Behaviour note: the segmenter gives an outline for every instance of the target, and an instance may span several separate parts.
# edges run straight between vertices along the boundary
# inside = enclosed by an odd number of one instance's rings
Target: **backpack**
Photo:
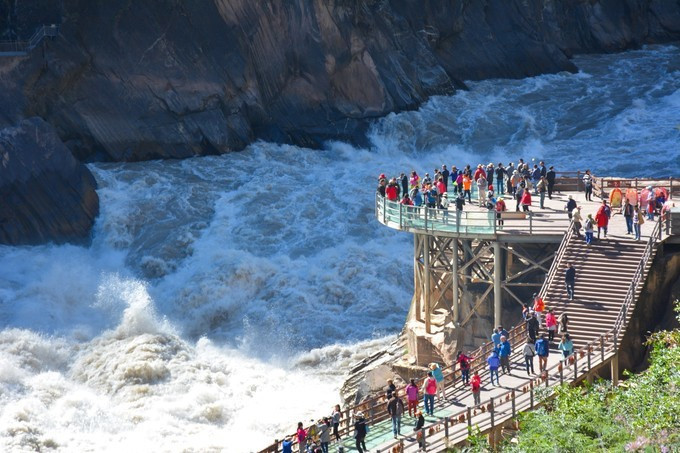
[[[427,383],[426,390],[428,394],[435,394],[437,386],[436,381],[434,378],[429,378]]]
[[[542,356],[546,356],[548,351],[547,350],[547,345],[545,341],[544,340],[540,340],[535,343],[535,348],[537,355]]]

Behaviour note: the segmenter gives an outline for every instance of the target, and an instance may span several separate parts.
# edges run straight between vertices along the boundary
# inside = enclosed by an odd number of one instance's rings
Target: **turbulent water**
[[[1,247],[0,258],[0,451],[29,451],[51,447],[67,451],[252,451],[266,446],[275,436],[291,431],[297,421],[326,413],[339,401],[338,388],[349,365],[391,341],[402,327],[412,294],[411,237],[380,227],[373,218],[373,197],[376,174],[416,170],[424,172],[441,165],[542,158],[559,169],[592,169],[596,175],[680,175],[680,47],[664,45],[616,55],[576,57],[580,73],[548,75],[521,80],[498,80],[470,83],[470,91],[434,98],[418,111],[390,115],[373,125],[371,149],[356,149],[343,143],[330,143],[323,152],[259,142],[240,153],[172,162],[91,165],[99,184],[101,209],[91,246]]]

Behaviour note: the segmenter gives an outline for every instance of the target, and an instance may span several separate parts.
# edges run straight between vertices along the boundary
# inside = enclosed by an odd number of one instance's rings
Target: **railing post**
[[[530,408],[533,409],[534,405],[534,395],[533,380],[531,380],[530,383]]]
[[[604,358],[604,336],[602,335],[600,335],[600,345],[601,359],[601,363],[604,363],[605,359]]]
[[[578,376],[578,370],[577,359],[578,355],[575,351],[573,355],[574,357],[574,381],[576,381]]]
[[[673,178],[672,175],[669,179],[669,186],[670,184],[669,191],[669,199],[672,199],[673,189]]]
[[[424,221],[424,226],[426,232],[427,230],[428,212],[428,210],[429,210],[427,206],[424,207],[425,212]]]
[[[444,417],[444,429],[445,439],[448,439],[449,435],[449,419],[448,417]]]
[[[619,329],[615,330],[613,335],[614,351],[616,354],[618,351],[618,330]]]
[[[492,396],[490,399],[490,409],[489,409],[491,424],[491,428],[492,430],[495,426],[495,417],[494,400]]]
[[[531,212],[529,212],[529,217],[530,235],[533,234],[533,216]]]
[[[512,389],[511,397],[512,399],[512,418],[515,418],[516,416],[516,394],[515,389]]]
[[[578,169],[577,173],[576,190],[578,192],[580,191],[581,183],[580,169],[579,171]]]
[[[587,346],[587,367],[589,373],[591,370],[591,345],[589,342]]]
[[[560,365],[559,367],[558,365],[560,377],[560,383],[562,386],[563,382],[563,366]]]
[[[401,229],[403,228],[402,217],[402,209],[404,205],[400,203],[399,204],[399,228]]]
[[[386,197],[383,197],[382,200],[383,219],[383,224],[386,224]]]
[[[374,413],[376,402],[376,401],[374,398],[371,403],[371,406],[369,412],[369,416],[370,424],[373,424]]]
[[[467,416],[468,428],[471,428],[472,426],[471,413],[471,409],[468,405],[467,410]]]
[[[548,388],[549,386],[549,384],[550,376],[548,372],[547,366],[546,364],[545,377],[545,387]]]
[[[427,451],[426,446],[426,431],[424,427],[421,429],[422,441],[423,451]]]
[[[275,439],[274,444],[275,449],[274,451],[278,453],[279,449],[279,440],[277,439]]]

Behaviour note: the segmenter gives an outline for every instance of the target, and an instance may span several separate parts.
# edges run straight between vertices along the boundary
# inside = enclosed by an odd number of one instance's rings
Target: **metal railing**
[[[25,41],[21,40],[0,42],[0,56],[4,55],[7,56],[16,56],[27,55],[32,50],[46,37],[54,37],[58,36],[59,28],[55,23],[51,25],[45,25],[39,26],[29,40]]]
[[[545,300],[548,289],[552,285],[565,252],[569,246],[572,236],[573,238],[574,221],[572,219],[556,253],[546,278],[539,292],[539,296]]]
[[[644,271],[652,254],[655,244],[662,239],[662,230],[661,226],[662,220],[658,219],[647,242],[646,246],[639,264],[634,274],[620,310],[614,324],[615,337],[618,338],[625,326],[630,306],[636,299],[637,290],[639,285],[645,283],[642,279],[644,275]]]
[[[532,212],[519,212],[507,211],[502,213],[498,220],[496,210],[480,211],[455,211],[447,209],[430,208],[425,206],[407,206],[395,201],[391,201],[376,192],[375,201],[375,216],[384,225],[406,231],[440,232],[461,235],[531,234],[555,235],[562,234],[569,227],[570,221],[566,213],[556,213],[545,215]],[[499,220],[503,220],[503,225],[499,225]]]

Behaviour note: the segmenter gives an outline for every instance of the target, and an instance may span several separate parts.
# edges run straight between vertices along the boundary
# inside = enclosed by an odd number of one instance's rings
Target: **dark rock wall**
[[[80,241],[88,237],[99,207],[95,179],[84,165],[76,160],[49,125],[39,118],[31,118],[20,122],[19,126],[0,130],[0,217],[0,244],[31,244],[47,242]]]
[[[239,150],[256,138],[315,147],[328,138],[363,143],[368,120],[395,111],[415,108],[433,94],[452,93],[464,80],[497,77],[521,77],[576,68],[566,58],[574,52],[614,51],[645,43],[680,39],[680,1],[668,0],[401,0],[213,0],[195,1],[181,0],[134,1],[124,0],[0,0],[0,34],[27,33],[41,22],[52,22],[57,11],[62,18],[61,37],[44,44],[25,59],[0,59],[0,123],[13,125],[23,117],[37,115],[49,122],[79,159],[139,160],[160,157],[182,157]]]

